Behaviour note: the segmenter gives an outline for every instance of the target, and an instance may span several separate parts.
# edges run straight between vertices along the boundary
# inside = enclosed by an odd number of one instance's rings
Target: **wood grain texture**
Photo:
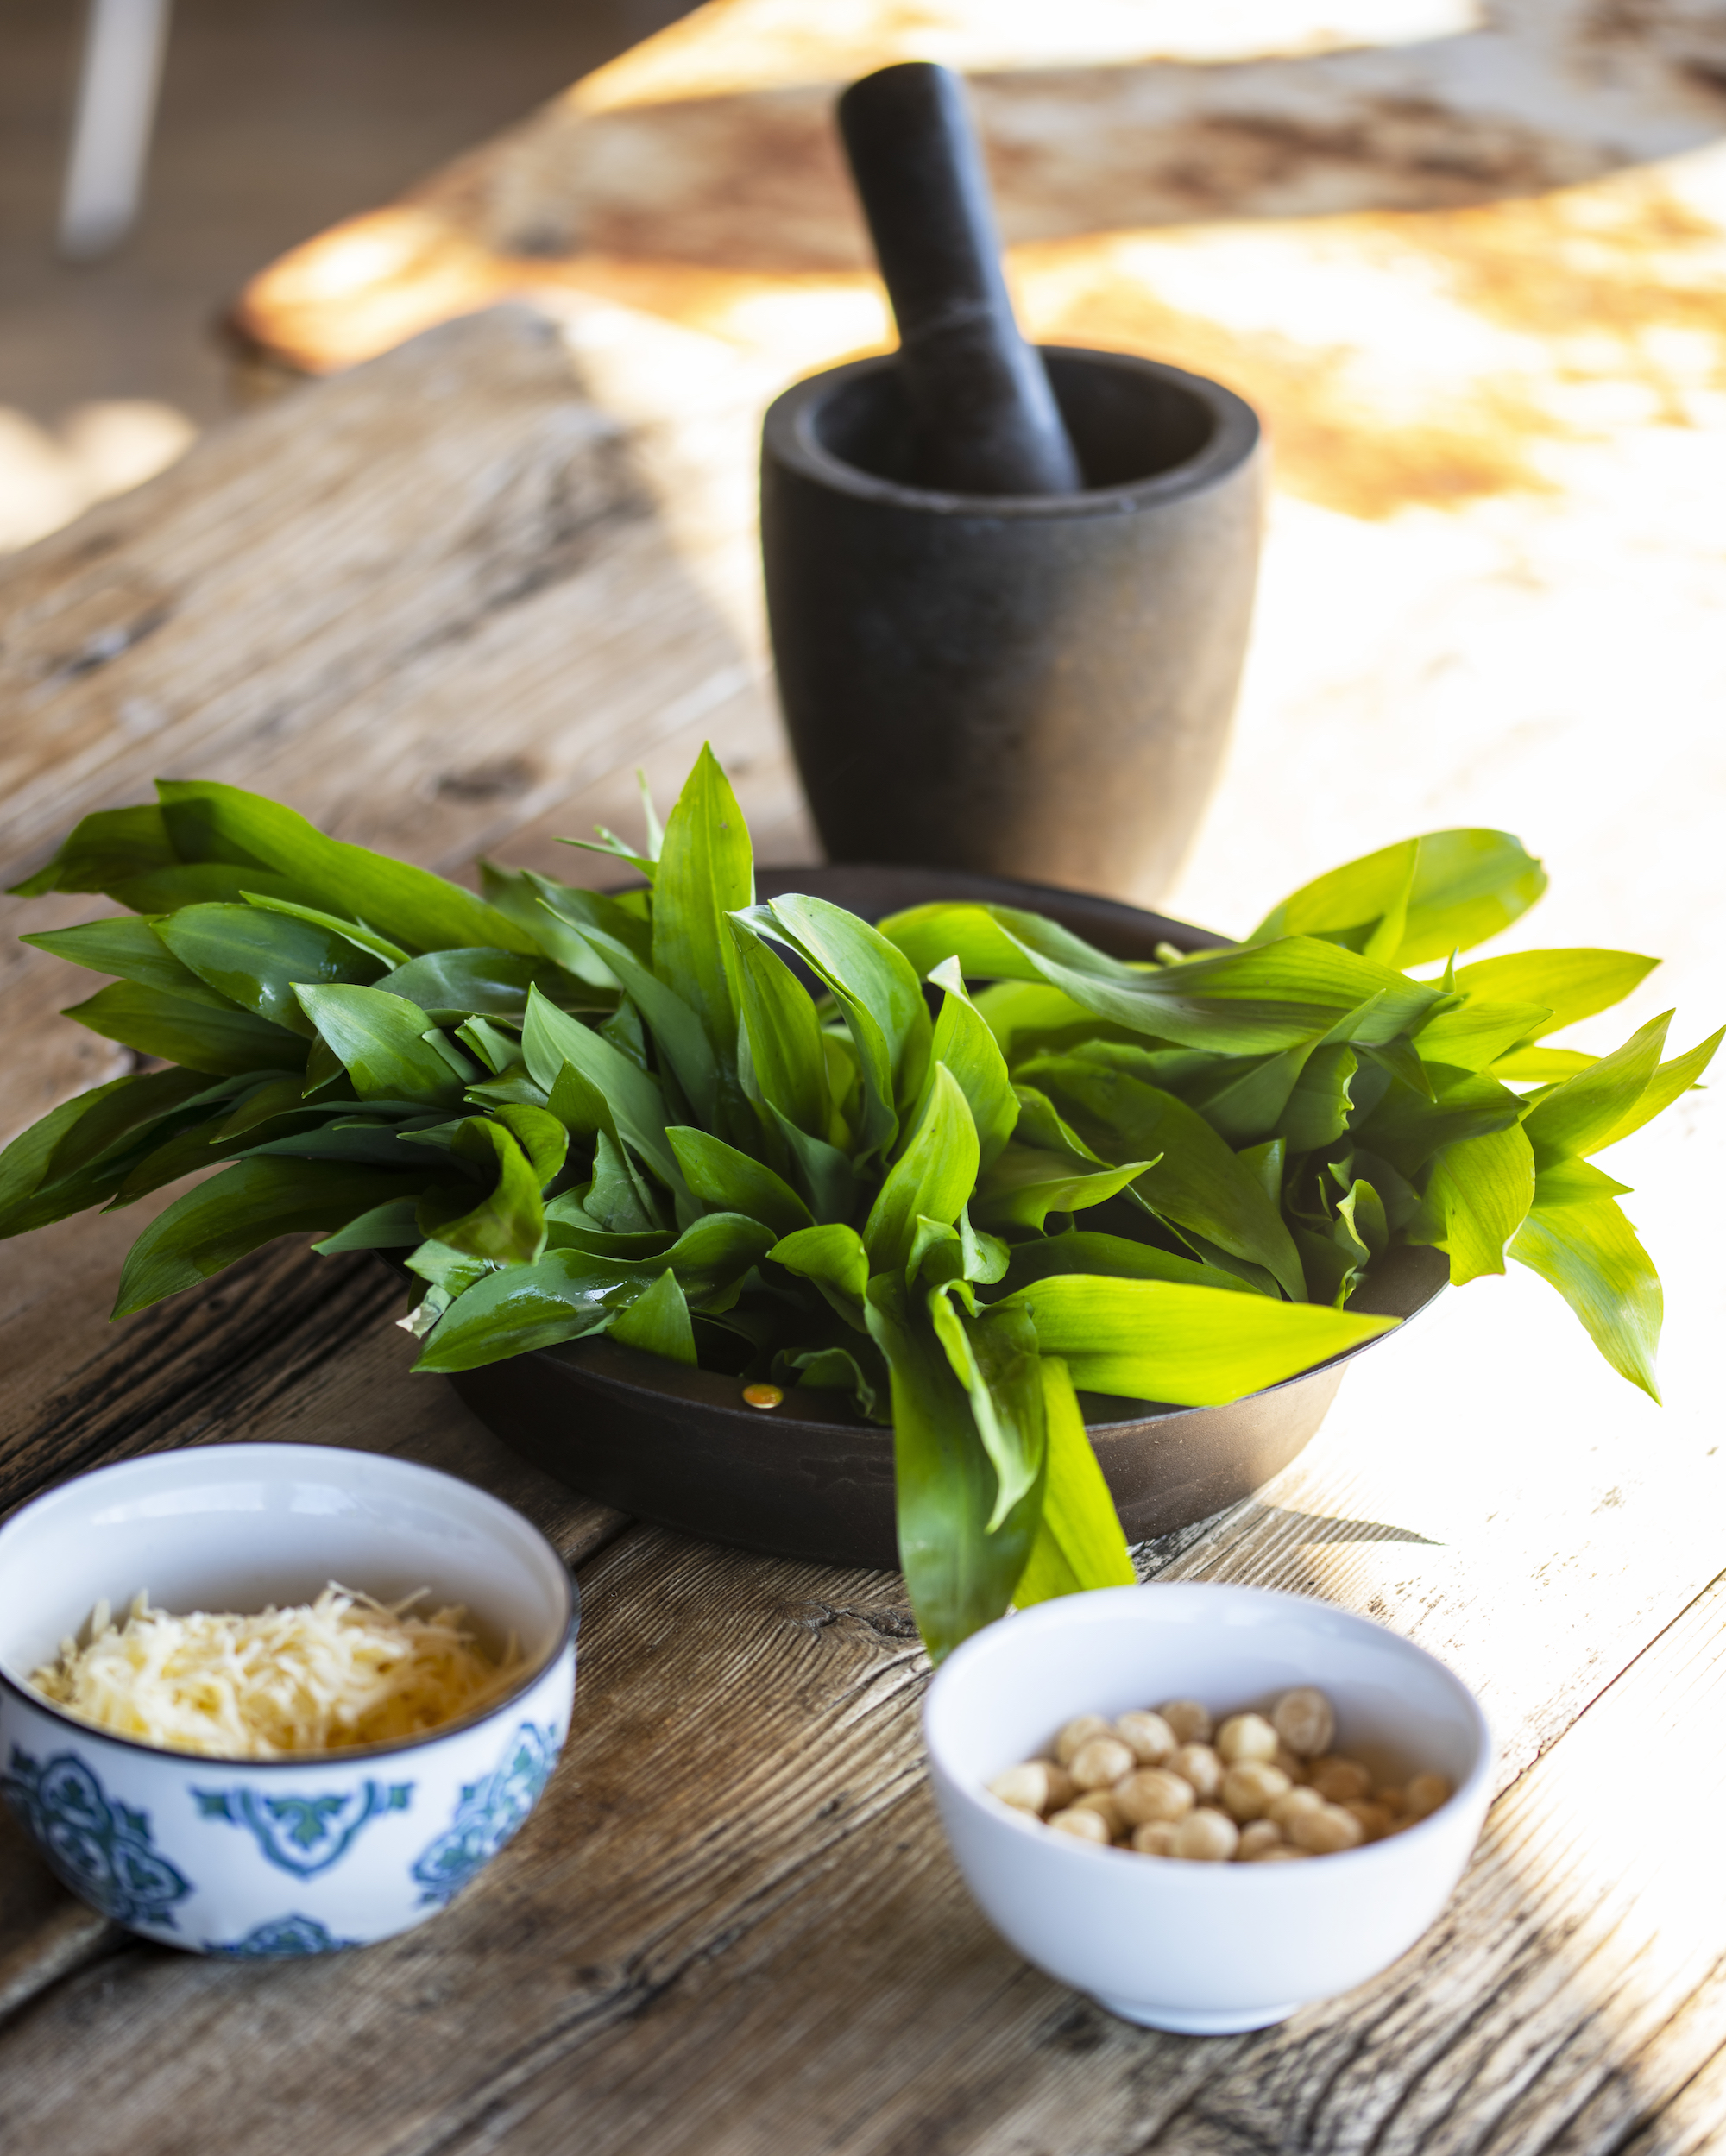
[[[1265,2149],[1607,2153],[1634,2134],[1659,2148],[1659,2122],[1726,2043],[1717,1857],[1675,1877],[1647,1825],[1647,1786],[1693,1775],[1710,1788],[1726,1765],[1726,1735],[1702,1712],[1726,1661],[1726,1587],[1701,1597],[1499,1806],[1453,1907],[1416,1950],[1372,1984],[1254,2037],[1193,2041],[1131,2030],[1024,1968],[987,1931],[954,1875],[918,1767],[916,1716],[924,1667],[885,1579],[734,1557],[638,1528],[583,1569],[588,1626],[576,1730],[539,1816],[479,1888],[426,1931],[345,1960],[240,1970],[136,1945],[48,1991],[0,2037],[0,2133],[19,2146],[96,2152],[123,2108],[137,2156],[217,2147],[443,2156],[583,2149],[751,2156],[790,2147],[872,2156],[1050,2150],[1250,2156]]]

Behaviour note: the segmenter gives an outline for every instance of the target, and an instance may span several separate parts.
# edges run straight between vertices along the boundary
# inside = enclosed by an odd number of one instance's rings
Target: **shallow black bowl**
[[[797,1390],[774,1411],[746,1407],[738,1379],[669,1364],[597,1337],[463,1372],[450,1380],[468,1406],[510,1447],[579,1492],[666,1526],[771,1554],[850,1566],[897,1567],[891,1431],[859,1420],[841,1395]],[[1248,1495],[1292,1460],[1317,1430],[1359,1347],[1228,1406],[1194,1409],[1082,1395],[1088,1430],[1131,1541],[1168,1534]],[[805,890],[872,918],[936,898],[992,900],[1043,912],[1120,959],[1151,958],[1159,941],[1188,950],[1224,946],[1225,938],[1106,899],[961,871],[851,865],[759,871],[760,895]],[[1408,1318],[1429,1303],[1447,1281],[1447,1260],[1436,1250],[1408,1247],[1393,1251],[1349,1306],[1369,1314]]]

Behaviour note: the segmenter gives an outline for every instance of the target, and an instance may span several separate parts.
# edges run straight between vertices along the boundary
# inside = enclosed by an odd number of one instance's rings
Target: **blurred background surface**
[[[59,259],[54,236],[71,134],[86,11],[78,0],[0,0],[0,551],[23,545],[162,467],[233,404],[232,369],[217,334],[221,314],[248,277],[274,255],[337,220],[371,207],[684,12],[682,0],[175,0],[141,219],[131,237],[104,259],[77,265]]]

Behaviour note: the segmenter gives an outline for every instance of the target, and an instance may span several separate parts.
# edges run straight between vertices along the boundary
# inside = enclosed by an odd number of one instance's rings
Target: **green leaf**
[[[1528,1111],[1523,1127],[1540,1166],[1560,1157],[1589,1154],[1611,1141],[1612,1133],[1638,1127],[1637,1109],[1658,1068],[1660,1056],[1672,1013],[1669,1012],[1649,1022],[1618,1049],[1541,1096]]]
[[[1478,961],[1457,972],[1454,985],[1469,996],[1501,1003],[1523,1002],[1548,1007],[1549,1015],[1531,1035],[1557,1031],[1621,1001],[1661,961],[1639,955],[1615,950],[1579,948],[1521,952]]]
[[[477,1013],[515,1018],[525,1012],[529,987],[537,982],[545,991],[573,986],[557,966],[544,959],[499,949],[476,948],[432,952],[408,961],[374,984],[381,990],[414,1003],[428,1015],[449,1020]]]
[[[1075,1231],[1020,1244],[1013,1248],[1007,1279],[1012,1290],[1059,1274],[1086,1274],[1131,1279],[1153,1279],[1249,1295],[1257,1292],[1250,1283],[1230,1273],[1131,1239],[1096,1232]]]
[[[739,917],[740,926],[785,942],[829,988],[845,1017],[864,1082],[865,1109],[858,1150],[889,1151],[900,1132],[900,1113],[913,1109],[927,1075],[933,1031],[917,975],[898,949],[878,931],[843,909],[817,898],[790,894]]]
[[[1280,1208],[1287,1151],[1286,1141],[1279,1138],[1238,1151],[1236,1156],[1238,1163],[1256,1176],[1270,1204]]]
[[[569,1131],[555,1115],[532,1104],[500,1104],[494,1111],[496,1121],[510,1132],[529,1160],[540,1190],[549,1187],[563,1169],[569,1150]]]
[[[208,1087],[203,1073],[179,1069],[120,1077],[63,1102],[15,1138],[0,1155],[0,1237],[16,1235],[104,1201],[117,1190],[131,1161],[183,1110],[197,1115],[193,1103]]]
[[[943,905],[917,908],[882,923],[882,930],[918,961],[955,953],[967,978],[1042,979],[1104,1018],[1144,1034],[1214,1051],[1249,1054],[1275,1052],[1327,1032],[1339,1018],[1370,1005],[1356,1037],[1367,1042],[1392,1039],[1434,1006],[1440,993],[1332,943],[1294,936],[1260,948],[1208,955],[1148,971],[1122,965],[1036,916],[998,906]]]
[[[458,1372],[561,1343],[608,1326],[617,1302],[639,1293],[639,1277],[626,1264],[571,1247],[551,1249],[534,1264],[488,1272],[465,1290],[439,1318],[413,1368],[416,1372]]]
[[[705,1132],[688,1126],[668,1127],[666,1134],[690,1191],[706,1205],[715,1209],[741,1214],[762,1221],[783,1238],[812,1226],[812,1215],[793,1189],[774,1171]]]
[[[408,1194],[413,1179],[396,1174],[324,1162],[254,1157],[239,1160],[182,1195],[144,1229],[125,1259],[113,1317],[124,1317],[213,1275],[238,1258],[282,1235],[337,1228],[383,1203]]]
[[[1414,1033],[1413,1045],[1419,1056],[1428,1062],[1477,1071],[1494,1063],[1516,1043],[1549,1027],[1553,1014],[1547,1006],[1537,1003],[1497,1002],[1471,993],[1459,1007],[1441,1011]]]
[[[1384,1204],[1373,1185],[1364,1178],[1357,1177],[1338,1205],[1339,1218],[1345,1224],[1358,1255],[1358,1262],[1364,1270],[1369,1261],[1381,1258],[1390,1243],[1390,1229]]]
[[[809,1137],[824,1144],[830,1140],[832,1108],[821,1031],[812,999],[783,961],[746,927],[729,919],[725,925],[731,939],[746,1053],[746,1087],[772,1110]]]
[[[1313,1049],[1310,1041],[1263,1059],[1225,1058],[1208,1084],[1202,1081],[1183,1095],[1231,1147],[1241,1147],[1276,1132]]]
[[[318,909],[251,890],[242,890],[238,895],[243,902],[253,907],[291,917],[338,936],[358,949],[381,959],[388,968],[399,967],[407,961],[410,954],[363,924]]]
[[[1589,1162],[1577,1158],[1563,1158],[1538,1171],[1534,1184],[1534,1206],[1544,1212],[1578,1203],[1594,1203],[1628,1194],[1631,1189]]]
[[[1450,1254],[1452,1283],[1460,1285],[1485,1274],[1504,1272],[1504,1251],[1528,1214],[1535,1193],[1535,1157],[1523,1128],[1515,1126],[1453,1143],[1442,1149],[1433,1163],[1426,1189],[1427,1205],[1443,1224],[1443,1241]]]
[[[305,1067],[306,1043],[295,1035],[232,1007],[218,1008],[206,1001],[188,999],[123,980],[62,1013],[95,1032],[138,1050],[211,1075],[241,1075],[255,1071],[285,1071]]]
[[[337,933],[286,915],[238,904],[186,906],[155,925],[155,934],[180,961],[208,987],[256,1016],[308,1037],[316,1031],[296,995],[296,986],[373,982],[380,969],[377,961]]]
[[[439,1106],[459,1104],[463,1083],[440,1053],[424,1039],[425,1013],[417,1004],[372,987],[339,985],[298,988],[299,1001],[326,1043],[340,1059],[361,1099],[409,1100]]]
[[[614,977],[574,930],[546,901],[547,892],[563,892],[568,888],[526,872],[508,871],[484,859],[479,863],[485,900],[514,923],[525,939],[541,949],[571,974],[600,992],[615,987]]]
[[[859,1184],[848,1157],[835,1147],[806,1134],[770,1103],[769,1112],[787,1148],[814,1217],[820,1222],[848,1220],[855,1210]]]
[[[1593,1143],[1595,1151],[1615,1144],[1644,1125],[1685,1091],[1695,1086],[1710,1062],[1726,1033],[1723,1028],[1685,1054],[1659,1065],[1641,1096],[1608,1131]]]
[[[1320,1307],[1148,1279],[1129,1280],[1061,1274],[1020,1289],[1007,1300],[1030,1311],[1043,1353],[1063,1357],[1079,1389],[1181,1405],[1219,1405],[1274,1384],[1391,1329],[1396,1321]]]
[[[961,1282],[929,1290],[927,1303],[932,1323],[954,1371],[966,1389],[979,1434],[997,1477],[997,1491],[984,1532],[993,1535],[1041,1479],[1045,1447],[1044,1403],[1036,1335],[1024,1310],[1005,1307],[977,1311],[967,1287]]]
[[[891,1422],[886,1409],[885,1365],[866,1369],[863,1358],[849,1347],[832,1346],[795,1352],[780,1351],[774,1359],[773,1373],[776,1378],[794,1377],[799,1384],[812,1389],[851,1392],[859,1414],[868,1420]]]
[[[10,888],[11,895],[35,898],[55,891],[108,892],[112,885],[178,866],[180,857],[169,835],[159,805],[151,804],[97,812],[82,818],[47,864],[27,879]]]
[[[1354,1124],[1356,1140],[1388,1160],[1404,1177],[1414,1177],[1443,1145],[1505,1129],[1521,1120],[1524,1104],[1492,1076],[1434,1066],[1428,1074],[1434,1094],[1430,1099],[1400,1081],[1393,1081],[1377,1105]]]
[[[591,929],[624,944],[641,967],[652,968],[652,928],[650,917],[634,911],[611,895],[569,886],[529,870],[526,877],[539,903],[541,922],[546,911],[576,933]],[[609,971],[602,964],[596,969],[601,975]]]
[[[1351,1105],[1350,1089],[1359,1066],[1351,1049],[1341,1045],[1317,1048],[1307,1061],[1296,1079],[1287,1106],[1274,1127],[1291,1154],[1321,1149],[1333,1143],[1347,1127]]]
[[[19,940],[89,970],[135,982],[161,993],[225,1012],[232,1008],[230,999],[175,957],[148,920],[124,914],[68,929],[24,935]]]
[[[350,912],[408,949],[421,951],[478,946],[532,951],[538,947],[508,917],[471,892],[432,873],[327,836],[292,810],[262,797],[212,781],[157,782],[167,829],[182,860],[255,862],[297,885],[296,897],[339,915]]]
[[[1000,980],[980,990],[973,998],[974,1006],[991,1030],[1010,1066],[1032,1053],[1057,1052],[1115,1030],[1100,1024],[1094,1013],[1068,994],[1041,980]]]
[[[978,1141],[965,1094],[945,1066],[936,1065],[933,1086],[909,1144],[889,1172],[870,1212],[862,1234],[872,1273],[891,1272],[902,1277],[910,1258],[919,1216],[949,1224],[955,1222],[977,1182]]]
[[[765,1255],[814,1283],[837,1314],[860,1332],[867,1329],[865,1308],[869,1269],[863,1240],[854,1229],[838,1222],[797,1230],[778,1240]]]
[[[1142,1160],[1089,1171],[1077,1169],[1070,1158],[1012,1143],[978,1181],[975,1200],[979,1221],[996,1228],[1028,1227],[1041,1231],[1049,1212],[1073,1213],[1102,1204],[1148,1171],[1150,1163]]]
[[[967,995],[957,964],[950,961],[933,971],[928,978],[943,991],[943,1002],[932,1035],[930,1075],[924,1083],[926,1094],[936,1067],[945,1067],[965,1094],[977,1133],[980,1170],[986,1172],[1011,1136],[1020,1111],[1004,1057],[992,1033]]]
[[[494,1173],[494,1186],[478,1206],[433,1225],[422,1204],[419,1221],[436,1239],[466,1255],[502,1265],[532,1264],[545,1249],[546,1230],[539,1176],[513,1136],[498,1122],[477,1117],[466,1119],[457,1127],[452,1150],[455,1156]]]
[[[609,966],[651,1030],[663,1056],[696,1116],[705,1124],[714,1122],[718,1113],[719,1068],[708,1034],[693,1008],[658,979],[625,943],[595,927],[582,930],[591,949]],[[728,933],[729,925],[723,923],[721,933]]]
[[[559,1113],[557,1081],[564,1065],[570,1065],[605,1100],[620,1137],[633,1148],[673,1193],[683,1188],[681,1174],[665,1133],[665,1101],[654,1080],[599,1034],[562,1011],[535,988],[531,990],[522,1044],[532,1077],[550,1094],[553,1113]]]
[[[610,1336],[620,1344],[692,1367],[697,1360],[688,1304],[674,1273],[668,1269],[613,1321]]]
[[[725,916],[753,905],[753,858],[746,825],[728,783],[709,747],[705,745],[667,822],[654,887],[652,970],[699,1018],[715,1056],[726,1065],[734,1062],[739,1018],[733,949]]]
[[[1081,1132],[1114,1159],[1151,1159],[1156,1163],[1139,1176],[1133,1187],[1156,1214],[1178,1227],[1198,1233],[1238,1258],[1264,1266],[1291,1298],[1302,1299],[1307,1289],[1299,1258],[1279,1212],[1250,1169],[1244,1166],[1203,1118],[1175,1096],[1118,1072],[1099,1070],[1071,1062],[1044,1069],[1044,1082],[1079,1123]]]
[[[1490,1068],[1493,1077],[1512,1082],[1536,1082],[1543,1084],[1560,1081],[1591,1067],[1598,1059],[1594,1056],[1572,1050],[1535,1047],[1515,1049],[1497,1058]]]
[[[1554,1286],[1572,1307],[1610,1365],[1659,1403],[1655,1362],[1662,1317],[1662,1294],[1655,1269],[1615,1201],[1609,1200],[1532,1210],[1510,1245],[1510,1255]]]
[[[1041,1495],[1036,1488],[1027,1494],[997,1533],[986,1530],[997,1493],[997,1474],[982,1444],[965,1388],[955,1376],[925,1311],[914,1304],[895,1276],[881,1276],[870,1283],[868,1312],[871,1333],[891,1371],[899,1554],[910,1596],[926,1649],[936,1662],[973,1631],[1003,1614],[1030,1550]]]
[[[112,885],[108,894],[136,913],[154,917],[169,914],[185,906],[205,904],[248,902],[258,904],[266,897],[283,901],[296,898],[296,887],[289,879],[259,868],[209,861],[163,868]]]
[[[408,1196],[388,1201],[360,1214],[332,1235],[314,1243],[312,1247],[318,1255],[332,1255],[354,1251],[400,1248],[417,1245],[422,1241],[417,1224],[418,1198]]]
[[[659,1224],[650,1194],[634,1171],[625,1148],[603,1130],[596,1134],[593,1176],[585,1194],[584,1210],[589,1220],[609,1234],[635,1234],[652,1232]]]
[[[1374,955],[1401,968],[1480,943],[1508,926],[1539,899],[1547,886],[1545,871],[1513,835],[1488,829],[1465,829],[1438,832],[1378,850],[1305,885],[1272,910],[1247,941],[1255,944],[1290,935],[1328,937],[1362,949],[1383,922],[1402,911],[1402,930],[1393,949],[1382,941]],[[1411,874],[1409,848],[1418,849]]]
[[[1039,1523],[1029,1559],[1012,1594],[1020,1609],[1064,1594],[1104,1587],[1136,1585],[1136,1574],[1110,1492],[1085,1428],[1070,1373],[1061,1358],[1043,1355],[1040,1365],[1046,1426],[1046,1474]]]

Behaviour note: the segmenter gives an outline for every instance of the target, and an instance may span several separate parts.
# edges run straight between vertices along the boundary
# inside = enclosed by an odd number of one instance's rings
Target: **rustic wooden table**
[[[1689,2151],[1717,2144],[1726,2109],[1726,1858],[1714,1814],[1726,1752],[1719,1385],[1726,1122],[1704,1093],[1614,1156],[1670,1292],[1663,1411],[1610,1376],[1558,1302],[1526,1275],[1452,1295],[1355,1371],[1320,1439],[1257,1498],[1141,1557],[1144,1577],[1250,1580],[1327,1596],[1420,1639],[1482,1692],[1502,1742],[1502,1791],[1477,1860],[1443,1922],[1379,1981],[1254,2037],[1188,2040],[1130,2029],[1017,1963],[973,1912],[946,1856],[917,1759],[923,1664],[897,1578],[764,1560],[682,1539],[583,1502],[514,1460],[436,1380],[409,1378],[395,1288],[372,1263],[279,1248],[110,1333],[102,1321],[137,1214],[77,1220],[0,1251],[0,1506],[101,1461],[162,1446],[277,1437],[396,1451],[452,1468],[522,1504],[579,1567],[587,1617],[576,1724],[534,1821],[471,1891],[425,1931],[355,1956],[265,1966],[206,1962],[136,1941],[68,1898],[9,1830],[0,1845],[0,2147],[60,2155],[478,2156],[483,2150],[1124,2156],[1127,2151]],[[1255,47],[1251,9],[1207,52],[1161,9],[1068,5],[1033,68],[986,46],[978,7],[919,9],[983,81],[1028,311],[1046,333],[1183,356],[1243,385],[1269,413],[1283,473],[1235,757],[1187,869],[1165,904],[1228,930],[1319,867],[1414,829],[1471,820],[1517,828],[1553,869],[1554,892],[1520,941],[1616,942],[1668,955],[1623,1025],[1676,1002],[1683,1046],[1723,1015],[1718,502],[1726,492],[1726,185],[1710,17],[1651,4],[1622,20],[1529,3],[1480,29],[1463,8],[1359,7]],[[704,737],[734,773],[765,859],[811,856],[764,671],[750,519],[752,445],[762,402],[787,377],[879,338],[883,323],[817,143],[797,185],[748,146],[805,141],[831,79],[898,53],[899,9],[847,10],[846,40],[791,33],[766,0],[724,0],[396,209],[290,259],[253,287],[247,318],[273,369],[328,372],[206,439],[181,466],[13,561],[0,577],[0,866],[12,882],[81,811],[141,797],[154,773],[217,775],[284,796],[335,830],[460,873],[479,850],[552,869],[557,834],[632,822],[635,765],[667,796]],[[68,968],[16,945],[6,955],[5,1128],[123,1067],[109,1046],[52,1015],[79,993]],[[101,910],[56,899],[12,919],[41,927]],[[1131,117],[1176,116],[1147,161]]]

